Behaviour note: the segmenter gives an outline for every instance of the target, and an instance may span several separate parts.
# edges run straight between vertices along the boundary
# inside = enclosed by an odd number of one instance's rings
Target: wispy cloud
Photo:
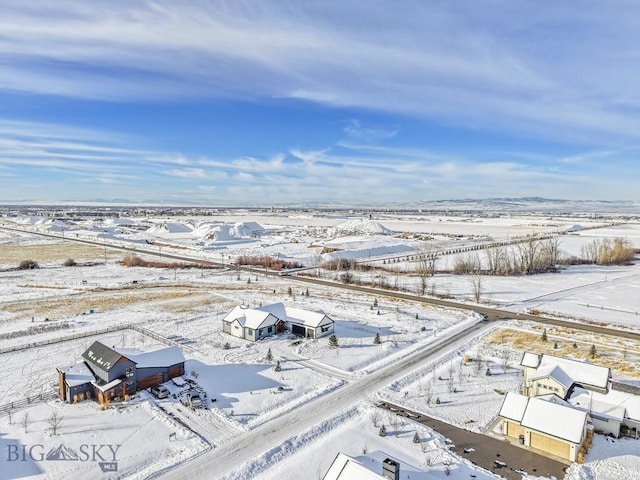
[[[173,2],[166,0],[136,2],[96,1],[86,5],[67,0],[18,2],[4,0],[0,22],[0,90],[108,100],[161,100],[190,97],[261,98],[296,98],[329,105],[358,107],[434,119],[472,128],[509,130],[542,136],[583,141],[626,139],[639,137],[640,69],[635,48],[640,38],[637,22],[640,4],[626,2],[623,8],[613,8],[605,2],[561,2],[541,8],[526,1],[448,2],[407,1],[399,5],[376,1],[276,2]],[[383,134],[353,123],[345,128],[350,136],[374,137]]]
[[[398,134],[399,129],[388,129],[377,127],[364,127],[360,121],[356,119],[350,119],[347,123],[343,130],[351,139],[361,142],[373,143],[385,140],[393,137]]]

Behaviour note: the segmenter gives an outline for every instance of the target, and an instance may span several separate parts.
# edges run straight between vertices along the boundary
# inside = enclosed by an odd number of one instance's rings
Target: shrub
[[[40,268],[37,262],[33,260],[27,259],[29,260],[25,260],[21,261],[18,267],[19,270],[34,269]]]
[[[123,258],[122,263],[123,266],[130,267],[139,266],[143,266],[144,264],[143,260],[139,257],[135,255],[128,255]]]
[[[78,265],[77,264],[74,259],[70,258],[68,258],[64,263],[63,265],[66,267],[70,267]]]
[[[337,336],[334,334],[332,334],[329,338],[329,345],[332,347],[337,347],[339,346],[339,342]]]
[[[379,333],[376,333],[375,337],[374,338],[373,343],[377,345],[381,344],[381,339]]]

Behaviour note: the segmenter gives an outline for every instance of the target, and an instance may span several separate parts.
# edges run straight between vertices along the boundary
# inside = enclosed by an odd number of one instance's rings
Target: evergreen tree
[[[277,372],[281,372],[282,368],[279,360],[277,360],[277,362],[274,368],[274,371]]]
[[[334,334],[332,334],[329,338],[329,345],[332,347],[337,347],[339,346],[339,342],[337,336]]]
[[[597,352],[595,344],[592,344],[590,348],[590,355],[593,360],[596,356]]]
[[[271,361],[273,360],[273,357],[271,349],[269,348],[267,353],[266,356],[266,360],[270,362]]]
[[[544,343],[545,342],[548,340],[547,333],[547,329],[545,328],[542,333],[541,339]]]
[[[375,337],[374,338],[373,343],[377,345],[381,344],[381,339],[379,333],[376,333]]]
[[[421,442],[420,436],[419,435],[417,431],[416,431],[414,436],[413,439],[413,443],[418,444]]]
[[[384,424],[381,425],[379,432],[379,436],[384,437],[385,437],[387,433],[386,428]]]

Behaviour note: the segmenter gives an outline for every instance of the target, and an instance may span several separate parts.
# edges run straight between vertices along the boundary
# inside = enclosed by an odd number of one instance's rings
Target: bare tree
[[[501,353],[501,363],[503,370],[505,374],[508,369],[510,357],[510,352],[508,348],[504,348]]]
[[[476,303],[480,303],[483,291],[483,280],[482,276],[479,272],[475,272],[470,278],[473,292],[473,297]]]
[[[30,424],[30,417],[28,412],[25,412],[22,418],[20,423],[24,430],[24,433],[28,433],[28,429]]]
[[[434,244],[430,242],[425,242],[422,246],[419,253],[418,258],[417,266],[415,270],[420,279],[419,294],[424,296],[427,292],[428,282],[428,278],[434,276],[435,272],[435,266],[437,258],[437,253]]]
[[[538,270],[539,264],[539,256],[541,245],[539,240],[533,235],[528,235],[523,242],[518,244],[518,251],[520,258],[520,264],[523,272],[529,274],[534,273]]]
[[[547,269],[555,267],[559,262],[560,254],[560,241],[557,237],[553,237],[547,239],[542,242],[542,262]]]
[[[379,410],[379,409],[374,407],[374,408],[371,412],[369,417],[373,424],[374,428],[377,428],[379,423],[381,419],[381,414]]]
[[[53,410],[50,416],[47,420],[52,435],[56,435],[59,427],[62,421],[63,417],[59,415],[56,409],[53,409]]]
[[[483,360],[480,354],[479,353],[475,359],[474,358],[475,371],[476,375],[479,375],[482,369]]]

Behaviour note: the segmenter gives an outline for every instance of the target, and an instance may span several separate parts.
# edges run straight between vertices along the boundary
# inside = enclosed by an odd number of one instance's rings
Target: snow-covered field
[[[640,249],[640,223],[578,217],[519,215],[485,218],[478,216],[380,215],[374,219],[356,215],[238,214],[202,218],[129,218],[75,221],[31,217],[0,219],[1,224],[31,231],[22,233],[0,229],[0,350],[22,345],[17,352],[0,353],[6,373],[0,381],[0,405],[55,389],[56,367],[72,364],[95,338],[117,346],[149,350],[172,344],[182,346],[188,375],[213,399],[208,409],[191,411],[172,398],[156,402],[145,394],[132,405],[101,412],[92,402],[69,406],[53,400],[13,413],[13,426],[0,416],[1,442],[72,447],[97,438],[104,444],[121,443],[129,454],[118,458],[119,478],[144,478],[209,449],[202,437],[215,447],[238,435],[251,435],[252,430],[344,387],[475,323],[474,315],[326,286],[309,285],[309,292],[284,278],[237,270],[231,263],[240,256],[265,256],[302,263],[304,273],[340,281],[339,273],[322,269],[322,263],[339,258],[360,260],[378,269],[354,273],[356,280],[382,283],[415,293],[420,286],[413,259],[427,240],[443,252],[534,234],[559,234],[560,248],[568,255],[580,255],[581,247],[595,239],[622,237]],[[371,424],[370,405],[341,405],[321,424],[271,448],[258,458],[247,459],[226,479],[298,479],[302,467],[308,478],[321,478],[338,451],[356,456],[381,450],[419,468],[432,470],[436,478],[446,478],[445,466],[449,463],[451,478],[495,478],[449,453],[443,438],[421,426],[421,445],[411,443],[416,427],[406,422],[383,439]],[[409,372],[380,391],[379,396],[473,431],[486,431],[494,420],[506,391],[515,391],[520,383],[519,354],[513,350],[505,361],[501,351],[474,340],[437,364]],[[566,267],[557,273],[515,277],[482,276],[481,302],[516,312],[534,310],[559,317],[640,328],[640,263],[633,265],[610,267],[586,265]],[[308,309],[322,309],[333,318],[340,348],[332,348],[326,339],[296,341],[287,334],[252,343],[222,333],[222,316],[237,304],[256,306],[276,302]],[[604,443],[597,439],[585,465],[571,467],[566,480],[590,480],[636,477],[638,456],[633,442]],[[63,468],[69,464],[44,461],[12,465],[11,478],[22,478],[32,471],[39,478],[86,478],[100,473],[95,463],[78,470]],[[157,255],[170,254],[217,262],[217,268],[125,267],[119,263],[127,253],[116,248],[133,247],[142,259],[175,262]],[[428,293],[471,302],[475,294],[470,276],[439,273],[429,278]],[[53,407],[65,417],[58,436],[50,435],[45,420]],[[95,330],[133,324],[160,337],[155,338],[127,328],[95,337]],[[41,267],[30,271],[14,269],[25,258],[37,261]],[[27,411],[34,422],[26,434],[17,420]],[[457,253],[439,257],[438,268],[452,264]],[[463,362],[463,356],[483,358],[482,368],[472,361]],[[99,245],[78,244],[69,239],[93,240]],[[41,346],[70,335],[83,337]],[[59,239],[43,238],[36,233],[59,235]],[[273,371],[276,360],[281,362],[282,372]],[[62,266],[71,257],[78,266]]]
[[[101,411],[96,403],[90,402],[74,405],[56,401],[36,406],[14,415],[10,424],[8,417],[0,417],[0,449],[2,456],[0,478],[7,479],[27,478],[40,479],[64,478],[83,480],[90,478],[119,478],[142,479],[162,470],[186,461],[190,458],[209,449],[207,443],[146,401],[138,402],[127,406]],[[100,466],[102,462],[117,462],[117,473],[103,472]],[[56,434],[51,431],[51,418],[54,410],[60,419]],[[57,458],[47,458],[52,450]]]

